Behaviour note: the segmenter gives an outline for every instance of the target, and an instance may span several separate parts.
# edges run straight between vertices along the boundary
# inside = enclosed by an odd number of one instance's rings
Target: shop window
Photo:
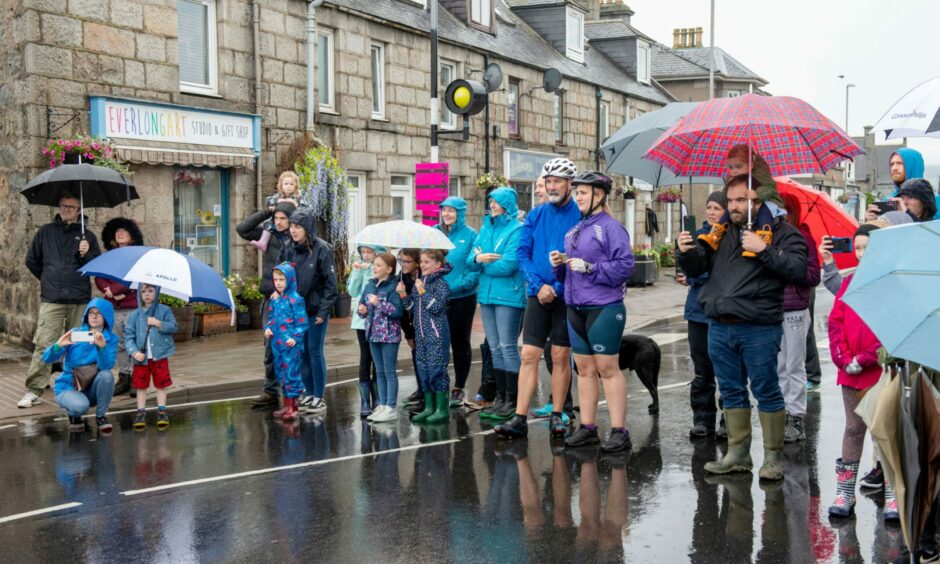
[[[316,50],[317,68],[317,92],[319,109],[323,111],[335,112],[334,57],[334,37],[333,32],[325,29],[317,29],[317,36],[318,41]]]
[[[534,207],[534,182],[522,181],[510,181],[510,186],[514,188],[517,193],[517,204],[519,209],[525,212],[529,212]]]
[[[227,217],[227,173],[225,169],[178,168],[174,170],[173,194],[174,236],[173,246],[174,250],[201,260],[219,272],[225,274],[228,270]]]
[[[216,13],[215,0],[177,0],[179,45],[179,74],[181,91],[199,94],[217,95],[217,58]]]

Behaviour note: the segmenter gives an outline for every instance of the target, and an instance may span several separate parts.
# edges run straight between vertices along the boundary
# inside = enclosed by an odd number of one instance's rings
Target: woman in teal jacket
[[[470,337],[477,304],[477,288],[479,276],[477,272],[466,267],[466,261],[478,232],[466,225],[467,202],[460,197],[449,197],[440,203],[441,219],[436,228],[446,234],[455,247],[447,252],[446,260],[453,268],[444,278],[450,290],[450,300],[448,304],[447,313],[455,376],[455,383],[450,399],[450,406],[462,406],[464,399],[463,389],[469,374],[472,358]]]
[[[478,297],[487,341],[492,352],[494,372],[497,385],[497,400],[493,407],[483,412],[481,416],[499,420],[511,418],[514,413],[520,360],[518,342],[522,316],[526,305],[526,289],[525,278],[517,258],[517,252],[522,225],[517,219],[518,212],[517,195],[513,188],[501,187],[491,192],[487,201],[491,213],[484,218],[484,223],[480,233],[473,245],[473,251],[466,261],[467,268],[480,273]]]

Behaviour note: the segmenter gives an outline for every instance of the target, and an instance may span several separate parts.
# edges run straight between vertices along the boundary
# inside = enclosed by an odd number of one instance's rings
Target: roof
[[[495,35],[472,28],[445,9],[439,10],[439,36],[441,40],[457,44],[472,49],[496,54],[500,58],[543,70],[556,67],[565,77],[593,84],[634,97],[661,104],[665,104],[675,100],[663,89],[639,83],[597,49],[585,49],[584,64],[572,61],[559,52],[519,17],[511,11],[504,0],[497,0],[496,7],[501,13],[494,21]],[[328,0],[327,5],[340,6],[369,16],[386,20],[422,33],[430,29],[430,15],[416,3],[393,0]],[[508,25],[505,19],[512,20]]]
[[[512,8],[527,8],[541,6],[553,6],[569,4],[573,5],[583,11],[587,12],[589,10],[582,3],[576,0],[504,0],[507,5]]]
[[[711,51],[711,47],[687,48],[670,49],[660,44],[653,50],[652,63],[652,73],[658,80],[665,80],[701,76],[709,72],[709,55]],[[753,81],[766,86],[768,82],[720,48],[715,47],[715,73],[725,78]]]
[[[617,39],[637,37],[653,42],[651,38],[630,25],[621,20],[596,20],[585,22],[585,34],[589,40],[600,40]]]

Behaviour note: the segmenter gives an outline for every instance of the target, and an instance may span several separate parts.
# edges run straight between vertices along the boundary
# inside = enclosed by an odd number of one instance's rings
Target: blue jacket
[[[151,351],[154,361],[167,358],[175,354],[175,345],[173,335],[177,329],[177,323],[171,309],[167,306],[159,303],[158,299],[148,308],[143,308],[138,290],[138,308],[130,314],[126,322],[124,341],[126,351],[130,356],[139,351],[147,354],[146,343],[148,336],[147,317],[156,317],[161,323],[161,328],[149,327],[149,333]],[[134,364],[146,364],[146,359],[142,363],[134,360]],[[159,297],[160,288],[156,287],[156,293]]]
[[[357,305],[361,304],[367,307],[366,315],[359,314],[356,316],[364,320],[367,341],[371,343],[401,343],[401,337],[400,320],[404,310],[401,298],[396,289],[399,280],[395,276],[381,283],[374,278],[368,282]],[[376,295],[380,302],[376,305],[372,305],[366,298],[371,294]]]
[[[285,262],[274,268],[272,272],[279,271],[284,274],[286,281],[284,292],[279,294],[277,298],[273,298],[268,301],[268,320],[264,328],[272,330],[271,344],[273,348],[282,349],[289,348],[285,342],[292,337],[298,344],[294,346],[300,346],[309,327],[309,322],[304,299],[297,291],[297,283],[295,270],[290,264]]]
[[[905,180],[909,180],[919,178],[924,178],[924,162],[922,154],[918,151],[914,149],[906,147],[901,147],[891,155],[897,154],[902,158],[905,168]],[[935,195],[936,207],[937,211],[933,219],[940,219],[940,195]],[[894,192],[887,198],[893,198],[897,197],[901,187],[896,185]]]
[[[355,313],[364,289],[369,281],[372,277],[372,267],[359,269],[352,269],[346,283],[347,289],[347,293],[352,297],[352,313]],[[353,315],[351,321],[350,328],[356,330],[365,329],[365,325],[364,320],[357,315]],[[361,248],[367,248],[372,250],[379,254],[387,252],[385,247],[370,245],[358,245],[357,250],[361,257]]]
[[[549,203],[538,206],[528,214],[521,230],[518,251],[518,260],[526,278],[527,296],[536,296],[542,285],[547,284],[553,287],[558,298],[564,297],[564,285],[555,279],[554,272],[548,258],[551,251],[563,251],[565,234],[580,221],[581,215],[576,203],[570,198],[568,204],[562,207]]]
[[[489,215],[484,216],[482,228],[473,245],[474,252],[467,257],[467,268],[481,273],[479,281],[478,302],[485,305],[499,305],[525,309],[526,302],[525,279],[518,260],[518,248],[522,225],[517,219],[518,210],[516,190],[506,187],[501,187],[492,191],[487,199],[487,209],[490,197],[505,209],[505,213],[495,218]],[[488,264],[476,262],[476,255],[481,253],[496,253],[502,255],[500,259]]]
[[[477,293],[479,274],[475,271],[469,270],[466,266],[466,259],[471,253],[474,242],[477,236],[477,232],[466,224],[466,216],[467,204],[464,199],[457,197],[450,197],[441,202],[440,207],[451,207],[457,211],[457,219],[455,225],[448,230],[441,223],[434,227],[446,234],[451,242],[455,245],[455,249],[449,250],[446,257],[453,269],[443,278],[450,289],[450,299],[457,299],[469,296]]]
[[[75,390],[72,370],[77,367],[95,363],[99,370],[109,370],[114,367],[118,350],[119,338],[111,331],[114,321],[114,312],[112,304],[103,298],[96,297],[87,304],[83,314],[83,322],[80,327],[71,329],[75,331],[89,331],[87,319],[88,311],[92,308],[97,308],[104,318],[106,325],[102,333],[106,343],[105,347],[100,349],[93,343],[74,343],[65,347],[59,347],[56,342],[43,351],[42,361],[47,364],[51,364],[64,356],[63,371],[54,383],[54,394],[57,395],[65,391]]]
[[[688,321],[706,324],[708,323],[708,318],[705,314],[704,310],[698,300],[699,293],[703,285],[707,282],[709,274],[707,272],[698,277],[687,276],[689,290],[685,304],[684,315],[685,320]],[[707,221],[703,223],[703,227],[692,235],[695,240],[699,235],[707,233],[711,231],[711,226]]]

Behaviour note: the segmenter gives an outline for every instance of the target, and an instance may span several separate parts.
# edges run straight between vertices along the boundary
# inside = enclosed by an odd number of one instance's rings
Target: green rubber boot
[[[423,423],[435,412],[435,394],[428,392],[424,393],[425,406],[424,410],[412,417],[412,421],[416,423]]]
[[[764,460],[758,474],[761,479],[768,480],[782,480],[784,476],[784,459],[783,455],[784,437],[786,422],[786,410],[779,410],[775,412],[759,412],[759,417],[762,429],[764,450]]]
[[[726,474],[736,472],[750,472],[753,466],[750,454],[751,434],[750,408],[729,408],[724,411],[728,434],[728,447],[727,452],[721,460],[704,464],[705,471],[714,474]]]
[[[434,395],[434,400],[436,407],[436,409],[433,414],[426,418],[426,422],[430,424],[434,424],[446,422],[449,418],[450,414],[449,403],[449,395],[446,390],[442,392],[436,392]]]

